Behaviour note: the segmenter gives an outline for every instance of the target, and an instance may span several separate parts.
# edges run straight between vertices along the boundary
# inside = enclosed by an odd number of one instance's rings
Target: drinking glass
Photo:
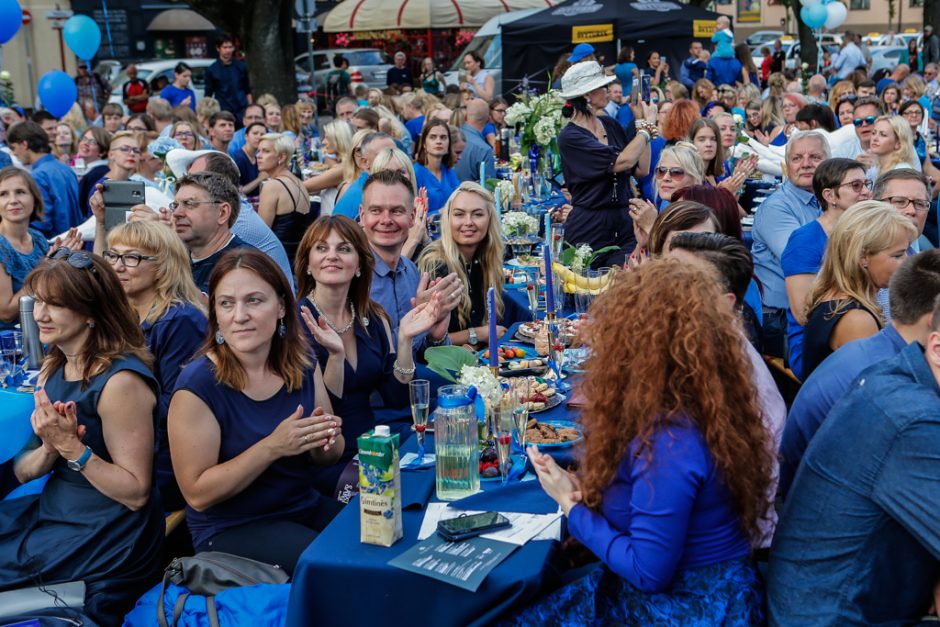
[[[527,377],[520,377],[514,379],[511,384],[510,392],[513,397],[513,426],[515,430],[517,442],[525,455],[525,446],[526,430],[529,416],[528,403],[531,393],[531,380]]]
[[[418,379],[409,382],[409,390],[411,409],[413,420],[418,443],[418,457],[415,463],[420,464],[423,459],[425,451],[425,434],[427,426],[429,406],[430,383],[428,380]]]
[[[579,289],[575,294],[575,308],[579,318],[583,320],[587,318],[588,311],[592,302],[592,297],[588,290]]]
[[[551,223],[550,242],[552,260],[558,260],[560,257],[564,243],[565,228],[563,223]]]
[[[536,267],[525,267],[526,287],[526,291],[528,299],[529,308],[533,319],[537,319],[538,304],[539,298],[539,269]]]
[[[512,466],[512,458],[511,454],[512,444],[513,413],[511,396],[507,395],[499,406],[492,408],[493,414],[494,435],[496,446],[501,482],[504,486],[507,483]]]
[[[426,227],[429,237],[433,240],[437,239],[440,234],[440,212],[433,215],[429,215],[427,218]]]

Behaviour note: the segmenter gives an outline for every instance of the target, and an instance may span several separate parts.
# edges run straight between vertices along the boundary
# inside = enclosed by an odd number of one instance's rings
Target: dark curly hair
[[[718,471],[731,494],[744,531],[754,538],[761,536],[757,524],[768,512],[773,454],[771,439],[762,421],[749,358],[732,309],[721,304],[723,290],[714,270],[667,259],[650,261],[617,279],[592,305],[593,320],[584,331],[593,351],[581,389],[587,399],[582,415],[585,438],[580,477],[584,505],[599,512],[605,491],[632,443],[637,445],[636,454],[651,462],[653,434],[683,419],[693,421],[703,436]],[[630,303],[630,315],[624,315],[623,303]],[[616,368],[596,367],[600,364],[617,364]]]

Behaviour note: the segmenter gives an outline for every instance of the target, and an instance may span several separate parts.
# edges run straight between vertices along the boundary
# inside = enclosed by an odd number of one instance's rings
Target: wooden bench
[[[185,519],[185,512],[183,509],[171,512],[166,516],[165,523],[166,526],[165,531],[165,537],[168,537]]]
[[[783,358],[766,355],[762,355],[771,373],[784,400],[788,411],[802,384],[802,383],[790,369],[785,364]]]

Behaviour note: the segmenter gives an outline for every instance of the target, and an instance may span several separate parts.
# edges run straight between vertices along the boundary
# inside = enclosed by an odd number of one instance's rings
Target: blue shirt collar
[[[797,187],[789,178],[783,183],[783,189],[796,198],[800,202],[805,205],[818,209],[818,201],[813,193]]]
[[[881,332],[891,343],[894,348],[899,352],[905,348],[908,344],[904,338],[902,337],[893,324],[888,324]]]

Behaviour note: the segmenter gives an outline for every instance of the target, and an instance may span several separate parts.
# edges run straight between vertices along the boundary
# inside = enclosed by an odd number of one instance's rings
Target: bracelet
[[[394,361],[393,368],[394,372],[400,375],[405,377],[414,375],[416,371],[416,366],[409,369],[402,368],[399,364],[397,360]]]
[[[647,143],[650,143],[652,138],[651,137],[649,133],[649,132],[644,129],[638,129],[637,134],[642,136],[646,138]]]

